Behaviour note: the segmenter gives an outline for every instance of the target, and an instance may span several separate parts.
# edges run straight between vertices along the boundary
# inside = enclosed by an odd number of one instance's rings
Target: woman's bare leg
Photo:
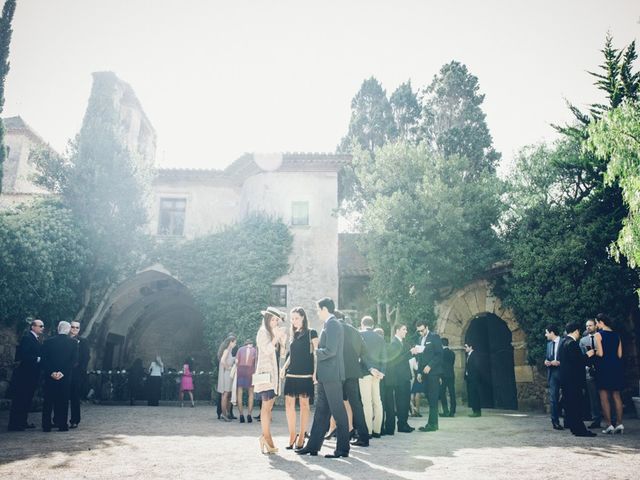
[[[285,409],[288,428],[289,436],[289,445],[293,444],[295,440],[296,428],[296,424],[295,397],[287,395],[285,397]]]
[[[305,441],[305,435],[310,416],[310,411],[309,398],[300,396],[299,398],[300,408],[300,427],[298,440],[296,446],[299,447],[303,446]]]
[[[602,413],[603,418],[607,427],[611,424],[611,411],[610,407],[608,391],[606,390],[599,390],[599,394],[600,398]]]
[[[261,414],[260,418],[261,422],[262,433],[266,443],[271,447],[274,447],[274,445],[270,430],[270,427],[272,415],[272,409],[275,399],[265,401],[265,400],[262,401]]]

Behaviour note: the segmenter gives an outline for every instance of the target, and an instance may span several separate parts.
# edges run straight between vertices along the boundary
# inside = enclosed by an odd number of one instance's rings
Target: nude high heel
[[[266,454],[273,454],[278,452],[278,448],[274,446],[274,447],[269,446],[264,437],[265,436],[261,436],[260,438],[259,436],[259,441],[261,449],[261,453]]]

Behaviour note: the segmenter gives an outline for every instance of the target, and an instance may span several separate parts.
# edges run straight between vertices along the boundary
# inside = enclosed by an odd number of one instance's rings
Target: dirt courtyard
[[[215,407],[202,404],[195,408],[83,405],[83,421],[76,431],[43,433],[40,428],[21,432],[6,432],[8,412],[0,412],[0,479],[189,479],[233,478],[250,479],[502,479],[524,478],[549,479],[637,479],[640,475],[640,421],[634,418],[624,420],[627,434],[615,436],[598,435],[594,438],[577,438],[564,431],[552,431],[547,415],[485,410],[481,419],[468,418],[466,409],[461,409],[457,418],[440,418],[440,432],[401,434],[372,440],[369,448],[352,448],[350,458],[336,460],[298,455],[285,449],[288,440],[284,411],[278,408],[274,413],[273,435],[280,452],[276,455],[262,455],[259,450],[260,424],[226,423],[216,420]],[[415,427],[425,424],[425,418],[411,418],[410,423]],[[40,427],[39,413],[32,413],[29,420]],[[326,441],[322,454],[330,452],[335,443]]]

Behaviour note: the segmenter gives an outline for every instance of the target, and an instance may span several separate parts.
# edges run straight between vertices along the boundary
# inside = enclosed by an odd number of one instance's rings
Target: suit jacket
[[[370,374],[369,369],[374,368],[385,374],[387,361],[387,353],[386,344],[383,337],[371,330],[365,330],[360,333],[365,345],[365,356],[362,364],[363,375],[367,375]]]
[[[345,372],[345,378],[360,378],[362,375],[362,367],[361,362],[365,354],[365,350],[366,348],[362,337],[357,329],[343,321],[339,321],[343,328],[344,334],[343,356]]]
[[[395,336],[393,336],[387,348],[387,369],[385,377],[385,384],[388,386],[392,386],[399,385],[403,382],[411,380],[411,371],[409,363],[409,360],[412,356],[408,347]]]
[[[441,339],[438,334],[430,331],[424,344],[425,348],[422,354],[418,355],[418,362],[419,368],[418,372],[421,374],[426,366],[430,366],[431,370],[429,374],[440,375],[442,374],[442,361],[443,351]]]
[[[471,352],[471,354],[468,354],[466,359],[465,366],[465,371],[464,375],[466,380],[470,382],[478,382],[480,377],[480,366],[478,360],[478,356],[476,352]]]
[[[442,371],[441,376],[444,378],[454,378],[455,374],[454,372],[455,358],[455,352],[448,348],[443,348],[442,359]]]
[[[547,344],[545,359],[551,361],[555,359],[559,360],[559,356],[561,340],[560,339],[558,346],[556,354],[557,358],[554,357],[554,341],[548,341]],[[552,375],[559,376],[559,367],[547,366],[547,379],[549,380]]]
[[[52,372],[63,372],[63,379],[70,380],[71,378],[73,365],[77,362],[77,357],[78,353],[77,342],[66,334],[59,334],[46,340],[42,347],[42,355],[43,371],[45,378],[49,378]]]
[[[316,351],[317,365],[316,375],[319,382],[327,382],[336,381],[343,382],[346,378],[345,374],[344,355],[344,329],[341,323],[337,320],[335,316],[331,315],[325,322],[321,333],[318,347]]]
[[[24,375],[37,378],[40,368],[40,364],[38,360],[41,355],[41,345],[35,335],[29,331],[22,338],[16,350],[14,359],[16,363],[18,363],[17,369],[20,373],[21,376]]]
[[[77,343],[77,360],[73,367],[73,378],[79,378],[86,374],[87,369],[90,357],[90,353],[86,338],[76,337],[74,339]]]
[[[577,341],[567,335],[560,343],[558,349],[558,360],[560,361],[559,372],[561,385],[565,388],[583,388],[585,385],[585,375],[586,357],[582,352]]]

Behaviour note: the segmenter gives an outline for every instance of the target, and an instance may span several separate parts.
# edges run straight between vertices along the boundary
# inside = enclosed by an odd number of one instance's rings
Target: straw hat
[[[266,310],[261,311],[261,315],[269,314],[276,317],[281,318],[279,319],[284,320],[286,316],[287,315],[283,312],[274,307],[269,306]]]

